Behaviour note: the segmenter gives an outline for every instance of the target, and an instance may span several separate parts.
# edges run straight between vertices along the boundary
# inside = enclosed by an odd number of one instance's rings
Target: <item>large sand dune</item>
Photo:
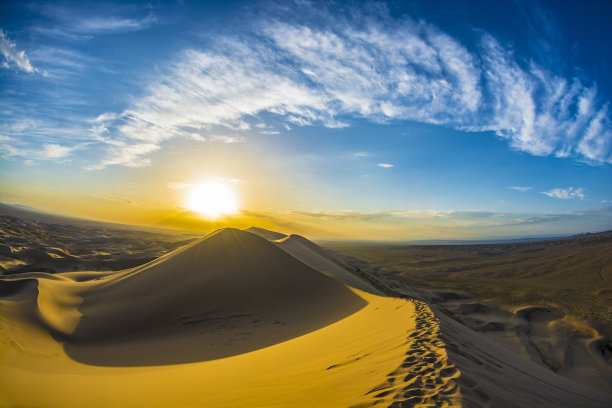
[[[0,334],[2,342],[0,369],[0,405],[8,407],[260,407],[479,406],[606,407],[612,400],[609,396],[589,390],[549,371],[445,317],[437,317],[426,303],[406,298],[379,295],[379,290],[344,268],[342,261],[304,238],[259,230],[222,229],[140,267],[114,272],[26,273],[0,277]]]
[[[259,236],[235,229],[223,229],[143,266],[112,274],[90,274],[88,282],[78,282],[85,274],[64,274],[65,279],[39,279],[38,313],[54,335],[64,342],[67,353],[75,359],[89,364],[119,366],[171,364],[216,359],[243,353],[275,344],[318,329],[355,312],[367,303],[340,283],[305,265]]]

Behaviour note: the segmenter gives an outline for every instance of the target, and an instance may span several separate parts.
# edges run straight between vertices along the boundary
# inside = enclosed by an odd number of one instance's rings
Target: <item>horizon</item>
[[[62,2],[3,2],[0,15],[0,105],[0,201],[79,218],[130,225],[204,232],[222,227],[279,229],[323,240],[408,241],[471,241],[569,235],[612,230],[612,124],[609,105],[612,98],[611,53],[604,39],[612,36],[606,17],[612,13],[612,2],[459,2],[448,8],[440,2],[291,2],[281,5],[268,1],[234,2],[85,3]]]
[[[459,245],[509,243],[524,243],[543,240],[565,239],[578,236],[598,234],[612,231],[604,229],[599,231],[585,231],[571,235],[565,234],[532,235],[520,236],[495,236],[478,239],[450,239],[444,238],[415,240],[397,239],[335,238],[305,237],[321,244],[376,245]],[[205,236],[224,229],[236,229],[246,231],[254,229],[283,234],[286,236],[295,235],[293,232],[284,230],[276,231],[264,228],[259,225],[242,226],[238,227],[225,225],[223,222],[219,222],[219,227],[208,230],[188,230],[165,227],[159,227],[147,225],[140,225],[117,223],[88,218],[79,218],[64,214],[45,211],[27,205],[4,203],[0,203],[0,207],[10,207],[9,212],[16,209],[18,213],[6,214],[10,216],[21,216],[45,223],[50,220],[44,218],[36,220],[36,215],[24,214],[19,212],[34,213],[40,216],[63,219],[71,219],[78,222],[82,221],[112,225],[120,229],[124,228],[162,233],[189,234]],[[6,210],[0,208],[0,212]]]

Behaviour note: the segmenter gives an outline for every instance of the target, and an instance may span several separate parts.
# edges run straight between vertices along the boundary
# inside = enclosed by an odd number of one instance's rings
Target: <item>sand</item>
[[[350,271],[350,266],[340,257],[335,257],[330,252],[309,240],[297,234],[285,235],[276,233],[258,228],[251,227],[245,231],[254,233],[263,237],[269,240],[288,253],[307,265],[320,272],[350,286],[370,293],[382,295],[382,292],[373,285]]]
[[[371,261],[377,269],[369,272],[399,292],[425,300],[439,311],[462,323],[487,338],[503,345],[521,356],[580,384],[612,395],[612,280],[608,273],[612,259],[612,231],[551,240],[487,244],[451,245],[345,245],[334,248]]]
[[[0,405],[8,407],[253,407],[488,406],[609,407],[610,397],[579,385],[518,355],[437,312],[424,302],[404,297],[396,287],[381,288],[359,278],[344,261],[302,237],[255,230],[221,229],[142,266],[119,271],[47,273],[31,272],[0,277],[0,338],[3,344],[0,365]],[[396,296],[382,295],[394,291]]]

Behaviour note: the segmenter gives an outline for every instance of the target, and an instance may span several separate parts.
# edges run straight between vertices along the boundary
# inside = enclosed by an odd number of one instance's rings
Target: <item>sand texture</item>
[[[145,264],[120,271],[30,272],[0,276],[0,406],[13,407],[357,407],[383,406],[414,407],[522,407],[529,406],[606,407],[611,401],[610,396],[576,384],[488,339],[429,307],[425,302],[406,297],[398,285],[381,286],[382,279],[364,280],[348,262],[302,237],[252,229],[242,230],[228,228],[216,231]],[[535,320],[539,311],[520,311]]]

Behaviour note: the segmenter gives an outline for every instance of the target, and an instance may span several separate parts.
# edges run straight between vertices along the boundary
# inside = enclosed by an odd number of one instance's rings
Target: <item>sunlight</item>
[[[222,215],[237,213],[237,199],[234,191],[228,184],[218,181],[211,181],[209,182],[201,183],[194,186],[188,194],[186,202],[186,208],[212,219],[217,218]]]

